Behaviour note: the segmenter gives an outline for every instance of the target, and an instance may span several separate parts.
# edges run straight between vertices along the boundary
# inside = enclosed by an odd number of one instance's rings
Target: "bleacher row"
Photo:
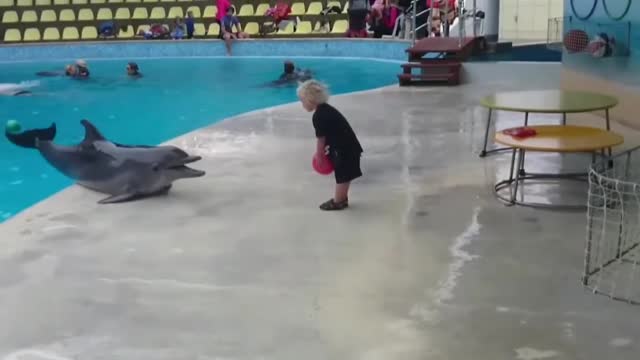
[[[196,20],[194,36],[198,38],[217,38],[221,29],[215,20],[217,9],[213,0],[0,0],[0,12],[2,16],[0,24],[0,38],[5,43],[51,41],[66,41],[97,40],[99,24],[112,20],[121,28],[117,34],[117,39],[133,39],[141,29],[148,29],[153,24],[164,24],[170,27],[176,17],[185,17],[190,10]],[[295,28],[291,23],[286,29],[267,35],[276,37],[317,36],[342,36],[348,28],[347,14],[348,4],[345,0],[335,1],[302,0],[293,3],[291,17],[299,18],[300,22]],[[261,25],[272,20],[263,14],[273,5],[264,0],[233,1],[244,31],[253,36],[258,35]],[[325,32],[321,25],[323,18],[321,11],[328,6],[338,6],[343,9],[342,13],[329,15],[329,31]]]

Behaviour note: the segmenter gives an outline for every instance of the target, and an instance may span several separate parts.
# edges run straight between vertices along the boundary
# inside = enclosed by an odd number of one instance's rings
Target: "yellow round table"
[[[614,97],[607,95],[591,92],[567,90],[536,90],[532,91],[500,92],[484,98],[480,101],[481,106],[489,108],[483,148],[479,157],[484,157],[489,153],[504,150],[504,148],[487,151],[488,139],[492,116],[493,112],[499,110],[505,111],[520,112],[525,113],[524,126],[528,126],[529,116],[530,113],[554,113],[563,115],[562,124],[566,126],[566,114],[571,113],[582,113],[603,110],[605,111],[606,129],[610,131],[610,125],[609,110],[618,104],[618,100]]]
[[[496,196],[509,205],[520,205],[536,207],[577,208],[584,208],[585,205],[556,205],[532,203],[517,200],[518,187],[520,182],[529,179],[541,180],[546,179],[565,179],[585,181],[586,173],[572,174],[533,174],[525,172],[525,155],[526,151],[539,152],[574,153],[583,152],[592,154],[592,162],[595,163],[598,152],[604,157],[604,151],[623,143],[623,137],[610,131],[591,127],[568,125],[540,125],[527,127],[536,131],[534,136],[523,138],[519,138],[506,134],[510,129],[496,132],[495,141],[512,149],[512,155],[509,179],[503,180],[497,183],[494,188]],[[510,198],[501,194],[501,189],[510,188]]]

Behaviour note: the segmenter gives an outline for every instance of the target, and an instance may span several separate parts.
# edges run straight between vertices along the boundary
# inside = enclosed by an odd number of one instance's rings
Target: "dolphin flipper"
[[[100,204],[108,204],[124,202],[132,200],[139,196],[138,194],[132,193],[123,193],[125,194],[112,195],[97,202]]]

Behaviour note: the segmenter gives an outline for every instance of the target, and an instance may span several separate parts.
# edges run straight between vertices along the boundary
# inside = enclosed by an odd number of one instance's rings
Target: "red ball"
[[[572,53],[584,51],[587,47],[589,43],[589,36],[585,31],[581,30],[574,29],[567,32],[564,38],[564,45],[568,52]]]
[[[314,170],[318,173],[322,175],[327,175],[331,174],[334,170],[333,164],[331,162],[329,158],[325,156],[325,160],[322,167],[319,166],[316,156],[314,154],[312,161],[312,166]]]

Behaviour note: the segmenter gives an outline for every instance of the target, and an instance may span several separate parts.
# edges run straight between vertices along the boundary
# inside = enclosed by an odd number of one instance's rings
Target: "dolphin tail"
[[[37,129],[27,130],[20,133],[11,133],[5,130],[5,135],[10,142],[17,146],[25,148],[37,148],[38,141],[51,141],[55,138],[56,134],[56,126],[53,122],[50,127],[41,129]]]

